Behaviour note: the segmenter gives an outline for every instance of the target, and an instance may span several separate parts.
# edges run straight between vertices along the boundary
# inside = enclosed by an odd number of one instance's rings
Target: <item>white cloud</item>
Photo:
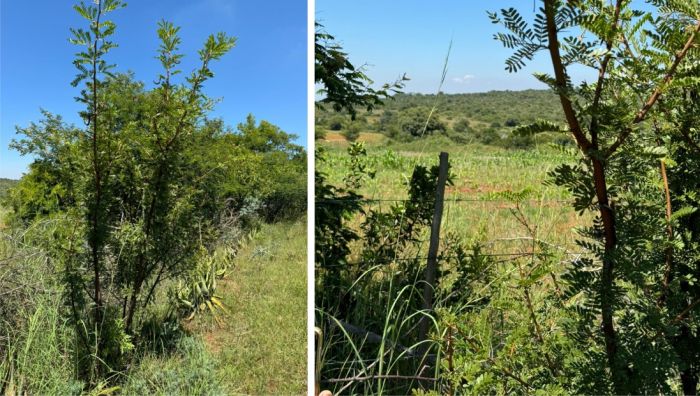
[[[470,80],[474,79],[475,77],[474,75],[468,74],[463,75],[465,76],[460,77],[456,77],[452,79],[455,82],[461,84],[465,84]]]

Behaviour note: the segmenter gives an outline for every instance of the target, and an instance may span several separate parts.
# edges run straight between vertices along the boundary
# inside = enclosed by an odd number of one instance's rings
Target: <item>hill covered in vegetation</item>
[[[320,107],[316,114],[316,139],[323,139],[328,131],[340,132],[349,140],[355,140],[361,132],[371,132],[383,134],[394,140],[409,141],[429,135],[442,134],[459,143],[476,142],[511,147],[528,147],[537,142],[551,142],[566,143],[570,141],[568,137],[560,134],[545,134],[536,138],[515,136],[511,133],[515,127],[529,124],[537,120],[544,120],[560,123],[564,121],[557,96],[550,91],[540,90],[525,90],[523,91],[495,91],[480,93],[458,94],[398,94],[389,99],[383,108],[370,112],[360,112],[353,121],[349,113],[337,113],[328,108]]]
[[[0,199],[4,198],[7,194],[8,190],[14,186],[17,182],[17,180],[10,179],[4,178],[0,178]]]

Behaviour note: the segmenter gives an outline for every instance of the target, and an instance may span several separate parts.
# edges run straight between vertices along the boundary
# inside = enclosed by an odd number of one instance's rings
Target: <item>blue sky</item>
[[[446,0],[436,1],[414,0],[393,1],[387,0],[356,0],[350,1],[316,0],[316,20],[322,23],[328,32],[339,40],[355,66],[367,64],[367,74],[378,84],[393,81],[404,72],[411,80],[406,85],[405,92],[435,93],[438,89],[445,57],[451,38],[453,42],[447,76],[442,90],[447,93],[481,92],[495,90],[547,89],[531,75],[535,72],[552,72],[546,53],[542,53],[525,68],[517,73],[508,73],[505,69],[505,60],[512,52],[493,39],[493,34],[503,30],[501,26],[492,24],[485,11],[495,11],[503,8],[516,7],[529,22],[533,19],[533,0]],[[577,81],[595,76],[590,70],[571,69],[572,78]],[[537,0],[537,8],[542,4]]]
[[[181,68],[185,74],[194,68],[198,59],[197,52],[209,34],[223,31],[238,38],[236,47],[212,68],[216,76],[205,85],[204,91],[211,97],[222,98],[213,115],[223,118],[227,124],[234,126],[243,121],[248,113],[278,125],[285,131],[300,136],[297,142],[306,146],[307,128],[307,0],[169,0],[127,1],[128,6],[111,14],[118,27],[113,41],[120,45],[108,55],[110,61],[117,64],[117,71],[133,71],[137,79],[151,85],[161,68],[155,57],[158,44],[156,25],[159,20],[166,19],[181,27],[181,52],[185,54]],[[69,85],[77,72],[71,62],[78,48],[68,42],[70,27],[84,27],[85,21],[71,8],[77,1],[38,0],[30,1],[3,1],[0,10],[0,177],[18,178],[32,159],[19,157],[16,152],[8,150],[7,146],[15,134],[15,125],[25,126],[40,119],[40,108],[63,115],[65,120],[79,126],[83,125],[77,114],[82,107],[73,100],[80,90]]]

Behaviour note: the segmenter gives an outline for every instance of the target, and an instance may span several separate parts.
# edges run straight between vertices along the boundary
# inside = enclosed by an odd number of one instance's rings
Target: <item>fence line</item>
[[[340,203],[355,202],[366,203],[389,202],[408,202],[412,200],[408,199],[389,198],[385,199],[361,198],[349,198],[347,199],[319,199],[315,200],[315,205],[333,203]],[[467,202],[488,202],[515,203],[517,202],[501,198],[500,199],[492,198],[454,198],[450,199],[444,199],[444,202],[448,203]],[[516,201],[519,202],[542,203],[554,202],[559,203],[573,203],[573,200],[555,199],[545,199],[543,200],[531,199],[529,200]]]
[[[482,202],[510,204],[514,210],[520,203],[535,203],[534,207],[554,203],[574,204],[574,199],[543,199],[513,200],[491,196],[468,198],[455,197],[451,198],[445,198],[445,179],[448,162],[448,153],[440,152],[440,173],[436,187],[433,218],[431,223],[430,242],[428,256],[402,257],[389,258],[383,263],[370,260],[362,262],[329,263],[321,265],[323,269],[346,268],[363,265],[378,265],[404,261],[427,262],[422,278],[425,283],[423,293],[423,310],[429,312],[433,310],[433,292],[435,288],[435,272],[439,261],[453,259],[466,258],[470,255],[442,255],[438,253],[440,242],[440,230],[442,223],[442,215],[444,204],[470,203],[475,204]],[[352,377],[323,379],[317,377],[317,381],[327,383],[348,383],[342,389],[346,389],[351,383],[381,379],[433,381],[438,382],[438,378],[418,376],[387,375],[379,376],[365,375],[358,373]],[[412,202],[407,198],[366,198],[362,197],[354,198],[349,197],[345,199],[319,199],[315,201],[315,206],[331,204],[346,204],[350,203],[367,204],[379,203],[381,208],[381,202],[400,203]],[[508,252],[486,253],[472,249],[465,249],[466,252],[486,257],[499,257],[503,259],[495,259],[492,264],[499,264],[522,258],[533,257],[539,254],[533,251],[523,252]],[[560,257],[563,263],[566,259],[574,263],[584,256],[594,255],[590,252],[569,252],[565,248],[557,246],[561,250],[551,255]],[[430,324],[426,318],[421,318],[419,325],[419,340],[426,340]],[[448,220],[450,206],[448,204]],[[491,244],[498,242],[493,240]],[[427,352],[426,348],[421,352]]]
[[[528,257],[539,254],[538,253],[526,252],[517,253],[479,253],[479,256],[490,257],[508,257],[515,258]],[[362,264],[367,265],[376,265],[380,262],[374,262],[365,261],[361,262],[348,262],[344,264],[339,264],[331,265],[325,264],[321,266],[324,268],[346,268],[352,266],[358,266]],[[397,257],[387,260],[387,262],[408,261],[424,261],[429,258],[426,256],[420,256],[416,257]],[[595,254],[590,252],[564,252],[560,255],[569,256],[575,256],[579,257]],[[459,258],[459,256],[442,256],[438,255],[438,261],[442,260]]]

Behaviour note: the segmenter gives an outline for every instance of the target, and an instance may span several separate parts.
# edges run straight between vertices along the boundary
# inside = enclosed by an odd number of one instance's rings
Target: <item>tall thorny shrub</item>
[[[103,0],[88,5],[81,3],[73,8],[88,21],[88,29],[72,29],[72,42],[82,48],[74,60],[78,73],[72,85],[84,84],[77,100],[86,106],[80,114],[87,126],[83,129],[64,125],[60,118],[45,113],[46,121],[18,131],[25,136],[12,144],[20,153],[37,155],[27,180],[37,180],[34,184],[23,180],[15,194],[15,215],[19,221],[31,222],[35,217],[61,212],[72,218],[72,225],[66,224],[51,236],[56,239],[50,246],[51,256],[63,274],[66,310],[77,335],[80,375],[93,383],[112,371],[122,369],[127,363],[146,308],[153,302],[163,281],[178,276],[196,263],[197,253],[203,242],[214,240],[216,214],[221,201],[212,185],[218,172],[228,164],[221,163],[211,169],[200,160],[196,145],[202,135],[202,120],[215,103],[202,93],[202,86],[214,75],[209,64],[219,59],[234,46],[236,40],[221,33],[209,36],[199,54],[201,65],[180,83],[174,81],[180,62],[178,28],[168,22],[160,22],[157,33],[161,41],[158,56],[163,68],[152,90],[147,90],[128,75],[111,73],[114,66],[107,63],[106,56],[117,45],[109,40],[117,25],[105,17],[125,4],[118,0]]]
[[[493,22],[504,26],[507,31],[494,36],[515,53],[506,61],[507,71],[518,71],[541,50],[549,54],[554,75],[540,73],[535,76],[558,93],[567,122],[565,128],[544,122],[520,128],[520,133],[529,134],[554,130],[572,133],[582,154],[577,164],[562,165],[551,174],[554,182],[568,188],[575,198],[576,211],[596,213],[593,224],[583,230],[579,244],[594,254],[592,258],[582,258],[571,263],[565,295],[571,305],[569,313],[576,321],[568,330],[581,347],[582,356],[572,363],[574,392],[615,393],[670,392],[669,380],[678,379],[685,394],[696,394],[698,379],[698,322],[693,310],[697,305],[697,289],[691,286],[698,273],[696,224],[697,153],[690,154],[697,141],[697,130],[684,123],[695,114],[687,110],[697,102],[697,61],[700,31],[700,4],[693,0],[647,1],[653,11],[638,10],[631,1],[545,0],[530,24],[513,8],[489,15]],[[595,70],[597,81],[573,84],[567,70],[576,64]]]

